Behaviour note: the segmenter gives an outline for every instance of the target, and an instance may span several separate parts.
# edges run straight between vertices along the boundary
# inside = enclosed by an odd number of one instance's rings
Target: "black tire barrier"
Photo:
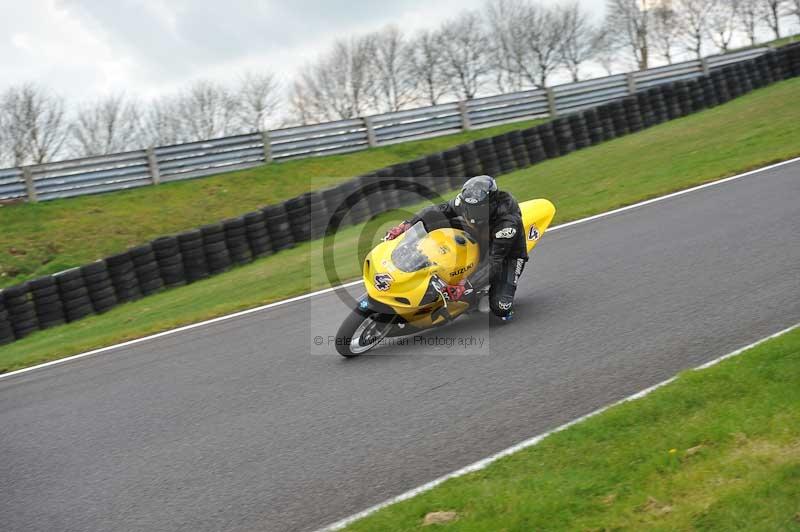
[[[6,288],[3,292],[5,305],[14,335],[16,339],[22,339],[39,329],[38,321],[28,283],[27,283]]]
[[[626,112],[624,107],[622,101],[613,101],[608,103],[608,113],[612,120],[614,132],[616,137],[627,135],[629,132],[629,126]]]
[[[781,49],[785,54],[785,69],[787,73],[786,77],[800,76],[800,43],[793,43],[782,47]]]
[[[711,73],[711,79],[718,104],[722,104],[725,103],[731,99],[730,93],[728,90],[726,81],[724,75],[721,71],[717,70]]]
[[[310,240],[311,232],[311,220],[309,197],[305,194],[295,197],[284,202],[286,212],[294,242],[302,242]]]
[[[348,225],[357,224],[364,221],[370,217],[370,211],[361,186],[357,180],[350,180],[339,185],[341,192],[343,206],[342,211],[344,214],[343,224]]]
[[[732,65],[728,65],[721,69],[722,75],[731,98],[732,99],[739,97],[742,93],[742,89],[737,76],[736,77],[735,71]]]
[[[629,133],[636,132],[644,129],[644,125],[639,107],[637,98],[634,96],[628,96],[622,100],[623,109],[625,110],[625,115]]]
[[[328,224],[328,214],[324,199],[319,191],[313,191],[308,193],[309,210],[310,220],[311,238],[315,239],[323,236]],[[387,209],[389,207],[385,196],[380,197]],[[381,179],[380,176],[376,176],[376,183],[380,183]],[[252,261],[252,253],[250,250],[250,260],[247,262]]]
[[[713,82],[710,76],[703,76],[700,82],[703,95],[703,99],[705,104],[707,108],[711,108],[717,106],[719,103],[714,87]]]
[[[128,251],[110,256],[105,259],[116,295],[119,302],[133,301],[142,297],[142,295],[136,275],[135,268]]]
[[[380,194],[387,211],[390,210],[395,209],[401,206],[397,187],[395,185],[394,171],[393,167],[386,167],[377,171]],[[330,214],[328,211],[328,215],[326,218],[329,218]],[[327,219],[324,221],[327,227]]]
[[[464,167],[464,173],[466,177],[472,177],[484,174],[484,172],[473,141],[459,146],[459,151],[461,154]]]
[[[687,85],[692,112],[699,112],[707,107],[705,100],[702,83],[701,84],[700,77],[687,82]]]
[[[540,131],[538,127],[533,127],[522,130],[521,134],[526,147],[529,159],[531,164],[535,164],[542,161],[546,160],[547,156],[544,149],[540,135]]]
[[[187,282],[191,283],[209,277],[209,272],[203,241],[203,235],[201,230],[189,230],[177,235],[178,245],[183,262],[183,266]]]
[[[528,151],[527,146],[520,130],[515,130],[508,133],[508,138],[511,149],[513,155],[516,168],[519,169],[525,168],[531,165],[530,157]]]
[[[491,139],[499,168],[499,174],[503,174],[512,172],[517,169],[509,137],[507,133],[490,138]]]
[[[500,174],[500,168],[498,159],[494,144],[490,138],[474,140],[475,151],[482,168],[483,173],[494,176]]]
[[[295,243],[293,239],[287,215],[284,204],[276,204],[261,209],[264,214],[265,221],[274,250],[277,251],[293,247]]]
[[[667,110],[669,120],[673,120],[682,117],[682,111],[677,92],[677,86],[675,82],[662,85],[662,92]]]
[[[567,116],[567,119],[571,133],[571,136],[574,141],[576,149],[584,149],[592,144],[586,122],[585,122],[583,113],[574,113]]]
[[[612,109],[608,103],[597,107],[596,109],[598,116],[599,122],[603,132],[603,141],[611,140],[617,137],[612,115]]]
[[[447,172],[445,163],[443,158],[440,153],[435,153],[425,157],[425,160],[431,172],[432,176],[437,177],[446,176]]]
[[[151,243],[158,267],[159,273],[165,287],[171,287],[184,285],[187,281],[178,239],[174,236],[165,236],[152,241]]]
[[[780,54],[776,52],[769,52],[765,55],[770,74],[770,79],[774,82],[782,80],[783,76]]]
[[[416,178],[429,177],[432,175],[430,167],[428,165],[427,160],[423,157],[409,162],[410,176]]]
[[[644,93],[647,94],[653,114],[654,120],[654,125],[662,123],[669,120],[667,109],[662,92],[661,87],[657,86],[649,89]]]
[[[118,301],[108,267],[106,262],[101,260],[81,267],[80,270],[90,299],[95,312],[100,313],[106,312],[118,304]]]
[[[650,97],[648,93],[643,91],[635,94],[635,96],[641,117],[642,123],[644,128],[648,128],[651,127],[657,123],[657,121]]]
[[[768,58],[770,54],[765,54],[758,57],[754,60],[754,67],[758,73],[758,88],[763,87],[773,83],[772,73],[770,69]]]
[[[48,275],[29,281],[28,285],[34,305],[39,329],[45,329],[66,323],[66,317],[56,281],[54,277]]]
[[[160,276],[159,267],[151,244],[150,243],[132,248],[129,251],[141,292],[145,296],[159,291],[165,286]]]
[[[567,117],[561,117],[552,121],[552,127],[554,131],[560,155],[565,155],[575,151],[576,146]]]
[[[461,152],[458,148],[454,148],[445,151],[441,154],[445,165],[446,175],[451,176],[460,176],[465,174],[466,169],[463,160]]]
[[[743,64],[736,64],[735,67],[735,72],[737,73],[739,80],[741,86],[744,94],[752,92],[753,86],[752,76],[748,68]]]
[[[243,215],[245,222],[247,240],[254,258],[264,257],[270,255],[273,251],[272,245],[267,228],[264,215],[262,211],[254,211]]]
[[[68,322],[73,322],[95,313],[80,267],[59,273],[54,276],[57,282],[61,300],[63,305],[65,315]]]
[[[222,223],[205,225],[201,229],[203,240],[203,247],[208,268],[209,274],[217,274],[228,270],[232,264],[225,239],[225,229]]]
[[[0,290],[0,345],[4,345],[13,342],[16,338],[14,334],[13,328],[8,309],[5,304],[4,290]]]
[[[222,222],[225,234],[225,243],[232,263],[237,264],[244,264],[252,262],[252,254],[247,237],[245,219],[242,217],[226,219]]]
[[[536,126],[546,155],[548,159],[554,158],[561,155],[560,148],[551,122],[547,122]]]
[[[386,211],[387,207],[385,204],[384,199],[381,193],[381,179],[375,174],[369,174],[358,178],[358,184],[361,189],[370,216],[374,216]]]
[[[596,109],[590,108],[580,112],[583,118],[586,128],[590,145],[594,145],[603,141],[604,137],[603,129]]]

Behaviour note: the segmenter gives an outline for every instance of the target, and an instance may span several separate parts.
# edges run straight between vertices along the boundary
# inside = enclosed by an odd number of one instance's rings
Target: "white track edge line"
[[[644,397],[656,390],[676,380],[677,375],[663,381],[617,401],[602,407],[559,426],[551,430],[528,439],[481,460],[419,486],[320,529],[319,532],[340,530],[360,519],[368,516],[388,506],[414,497],[430,490],[448,480],[458,477],[483,469],[492,463],[511,454],[536,445],[547,437],[604,412],[618,405]],[[798,323],[747,345],[727,354],[723,355],[690,370],[695,371],[706,369],[728,359],[736,356],[767,341],[781,336],[799,327]]]
[[[196,323],[183,326],[140,338],[108,346],[14,371],[0,374],[0,380],[36,370],[69,362],[82,358],[120,348],[134,345],[159,338],[231,319],[283,305],[326,294],[342,288],[346,288],[358,285],[362,282],[358,280],[347,283],[260,306]],[[800,157],[791,159],[753,170],[661,196],[616,209],[562,224],[549,228],[545,232],[552,232],[592,221],[696,191],[718,185],[800,161]]]

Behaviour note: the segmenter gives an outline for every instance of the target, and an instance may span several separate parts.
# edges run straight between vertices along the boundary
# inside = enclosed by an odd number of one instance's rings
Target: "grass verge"
[[[800,329],[796,329],[709,369],[682,373],[677,380],[642,399],[618,405],[601,414],[548,437],[539,444],[499,460],[483,470],[444,483],[429,492],[384,509],[350,526],[348,530],[417,531],[428,513],[445,511],[452,520],[435,528],[464,531],[517,530],[800,530]]]
[[[287,161],[209,177],[104,194],[37,203],[0,206],[0,288],[17,284],[29,279],[81,265],[161,236],[239,215],[265,205],[277,203],[308,191],[329,186],[357,175],[447,149],[458,144],[530,126],[538,121],[524,121],[456,134],[376,148],[348,154]]]
[[[800,81],[798,77],[758,91],[721,106],[503,176],[499,180],[500,185],[522,199],[545,197],[553,201],[558,209],[555,223],[562,223],[800,155],[800,107],[794,104],[800,97]],[[319,242],[310,242],[195,284],[161,293],[130,304],[122,305],[105,314],[34,334],[27,338],[0,348],[0,372],[17,369],[277,300],[327,286],[328,281],[321,267],[321,247]],[[370,248],[382,225],[403,217],[404,213],[388,213],[365,229],[361,226],[348,227],[337,236],[335,248],[341,279],[355,279],[359,274],[363,253]]]

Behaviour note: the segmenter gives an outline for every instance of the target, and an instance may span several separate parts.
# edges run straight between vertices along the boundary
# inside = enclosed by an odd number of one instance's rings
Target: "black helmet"
[[[454,201],[454,206],[458,214],[467,222],[471,224],[480,224],[488,221],[491,213],[491,203],[497,190],[495,179],[487,175],[480,175],[472,178],[465,182],[460,192],[456,197]]]

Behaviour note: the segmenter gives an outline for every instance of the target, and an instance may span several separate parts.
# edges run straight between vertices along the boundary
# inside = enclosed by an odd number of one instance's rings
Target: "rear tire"
[[[393,328],[394,317],[382,315],[378,313],[353,309],[337,331],[335,346],[338,353],[347,358],[355,357],[365,353],[375,347]]]

